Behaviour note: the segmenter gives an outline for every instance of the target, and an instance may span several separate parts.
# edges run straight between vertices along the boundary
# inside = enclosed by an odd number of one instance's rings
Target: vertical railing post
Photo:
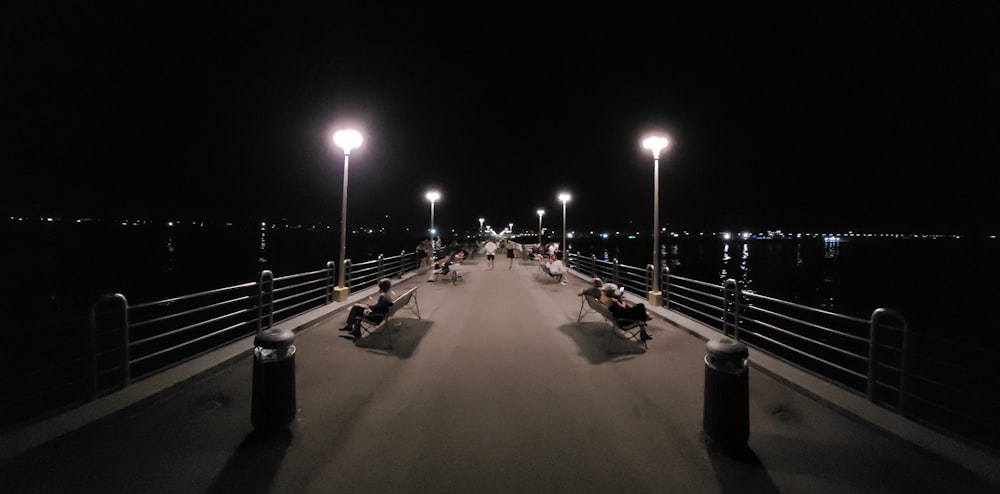
[[[350,259],[346,259],[345,262],[345,280],[344,282],[346,287],[353,289],[353,276],[352,269],[353,265]]]
[[[728,328],[731,324],[733,328],[733,339],[739,342],[739,330],[740,314],[739,316],[741,290],[738,284],[734,279],[730,278],[725,281],[723,287],[723,334],[728,336]],[[732,299],[729,298],[732,293]]]
[[[377,268],[377,272],[376,283],[384,277],[384,254],[379,254],[377,258],[377,263],[376,261]]]
[[[877,350],[878,344],[878,328],[882,319],[891,317],[897,319],[902,323],[901,330],[902,334],[900,348],[899,375],[897,405],[899,414],[905,416],[908,408],[908,391],[910,378],[909,374],[910,356],[910,334],[907,321],[902,315],[891,309],[879,308],[873,311],[870,321],[868,378],[868,397],[869,401],[875,402],[875,391],[877,383],[876,373],[878,365],[878,354]]]
[[[327,274],[326,275],[326,289],[325,296],[326,304],[332,303],[333,299],[333,290],[335,281],[336,269],[336,263],[333,261],[328,261],[326,267]]]
[[[643,291],[647,292],[651,291],[652,283],[652,277],[657,275],[654,268],[652,264],[646,264],[644,271],[644,284]]]
[[[405,251],[401,249],[400,254],[400,260],[398,264],[397,276],[401,278],[403,275],[405,271],[404,267],[405,263]]]
[[[119,374],[120,384],[124,388],[130,384],[130,362],[128,304],[127,299],[120,293],[102,295],[91,307],[89,321],[89,333],[88,380],[90,384],[89,395],[91,401],[96,400],[98,393],[98,367],[97,363],[98,313],[99,306],[111,301],[118,302],[118,310],[120,329]]]
[[[258,301],[257,306],[258,312],[257,323],[257,333],[261,334],[264,329],[270,329],[273,325],[273,310],[274,300],[273,273],[269,270],[263,270],[260,274],[258,285]],[[267,325],[263,324],[265,316],[267,319]]]
[[[617,258],[612,261],[612,282],[618,285],[621,285],[620,281],[619,266],[619,262]]]
[[[660,285],[663,296],[663,307],[669,310],[670,288],[670,278],[669,273],[670,271],[668,266],[664,265],[662,268],[662,277]]]

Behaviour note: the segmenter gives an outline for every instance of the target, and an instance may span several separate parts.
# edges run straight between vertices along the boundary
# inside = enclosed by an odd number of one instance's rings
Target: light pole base
[[[663,293],[660,291],[649,291],[647,299],[650,305],[656,307],[661,307],[663,303]]]
[[[338,302],[345,302],[350,294],[350,288],[346,287],[336,286],[333,291],[333,301]]]

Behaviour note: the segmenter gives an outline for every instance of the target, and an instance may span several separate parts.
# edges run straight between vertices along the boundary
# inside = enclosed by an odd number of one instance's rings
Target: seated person
[[[360,338],[360,330],[361,320],[366,318],[372,322],[378,322],[388,311],[396,297],[391,288],[391,281],[387,278],[383,278],[378,282],[379,292],[377,300],[372,304],[356,304],[352,306],[347,318],[346,324],[340,331],[350,331],[355,339]]]
[[[611,282],[602,286],[600,300],[616,318],[627,319],[644,322],[652,319],[642,303],[631,305],[624,300],[617,286]],[[640,337],[643,341],[653,339],[646,331],[644,326],[640,326]]]
[[[450,270],[449,267],[453,262],[453,258],[451,255],[447,255],[434,264],[434,270],[435,268],[434,274],[448,274]]]
[[[578,296],[583,296],[588,295],[596,299],[600,299],[601,295],[601,289],[604,284],[603,280],[597,277],[591,279],[591,286],[587,288],[583,288],[578,291]]]
[[[547,264],[547,268],[551,274],[562,274],[568,270],[562,260],[562,256],[561,252],[558,252],[554,255],[554,259]]]
[[[563,275],[567,272],[567,268],[562,260],[562,252],[555,252],[554,259],[545,267],[551,275],[558,276],[561,284],[568,284]]]

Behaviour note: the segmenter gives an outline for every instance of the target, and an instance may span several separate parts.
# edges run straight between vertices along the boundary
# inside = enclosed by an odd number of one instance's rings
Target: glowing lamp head
[[[434,202],[435,202],[440,198],[440,194],[437,192],[429,192],[426,194],[426,198],[433,203]]]
[[[360,133],[351,129],[346,130],[339,130],[334,133],[333,138],[335,144],[344,150],[345,155],[350,153],[351,149],[359,147],[362,142],[362,137]]]
[[[666,138],[657,136],[652,136],[645,139],[642,143],[643,148],[651,150],[653,154],[654,158],[659,159],[660,151],[668,146],[669,142]]]
[[[565,204],[569,201],[571,197],[570,194],[566,193],[560,193],[558,197],[559,200]]]

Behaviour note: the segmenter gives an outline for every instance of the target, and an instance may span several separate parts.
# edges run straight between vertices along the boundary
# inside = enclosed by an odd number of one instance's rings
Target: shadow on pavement
[[[426,335],[433,323],[427,320],[412,318],[394,317],[389,321],[390,327],[386,329],[390,334],[375,335],[363,338],[356,346],[370,352],[385,355],[390,355],[402,359],[410,358],[414,353],[417,347]],[[386,345],[386,335],[391,339],[391,348]]]
[[[721,493],[756,493],[767,494],[780,492],[758,457],[751,448],[747,446],[736,448],[725,448],[711,441],[702,432],[701,437],[705,445],[714,472],[718,480]]]
[[[246,436],[226,464],[213,481],[207,492],[214,494],[238,492],[252,494],[270,492],[273,482],[291,442],[292,434],[288,428],[284,427],[274,430],[255,430]]]
[[[571,323],[559,327],[560,331],[572,339],[580,349],[580,355],[584,356],[590,363],[595,365],[609,362],[627,360],[645,352],[639,343],[623,341],[611,335],[611,326],[605,322],[583,322],[581,323]],[[614,353],[609,353],[609,342],[612,338],[616,341],[612,341]]]

